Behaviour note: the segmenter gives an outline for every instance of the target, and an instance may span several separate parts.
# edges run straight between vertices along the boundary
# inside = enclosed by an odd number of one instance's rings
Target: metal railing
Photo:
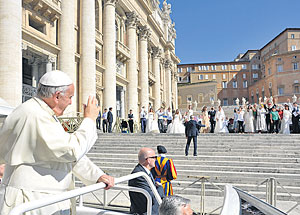
[[[241,213],[241,201],[239,196],[237,192],[232,186],[233,185],[226,185],[225,188],[225,195],[222,210],[220,214],[221,215],[240,215]]]
[[[280,186],[284,192],[285,191],[287,193],[292,201],[296,202],[297,203],[285,212],[288,213],[289,213],[295,209],[300,204],[299,200],[294,197],[277,179],[273,177],[270,178],[265,180],[256,186],[258,187],[264,184],[266,184],[266,202],[275,207],[276,207],[277,199],[277,186]]]
[[[102,183],[92,185],[88,186],[54,195],[50,197],[32,201],[27,203],[22,204],[14,208],[8,215],[20,215],[26,212],[43,207],[63,201],[82,195],[103,189],[106,185]],[[159,205],[160,205],[162,201],[151,179],[146,173],[142,172],[135,173],[125,176],[119,178],[115,178],[115,185],[135,178],[142,177],[146,180],[150,187]],[[133,187],[126,187],[118,186],[113,189],[120,189],[129,190],[135,192],[141,192],[146,196],[147,200],[147,215],[151,215],[152,205],[152,200],[150,194],[146,190]],[[80,201],[79,205],[82,206],[82,201]]]

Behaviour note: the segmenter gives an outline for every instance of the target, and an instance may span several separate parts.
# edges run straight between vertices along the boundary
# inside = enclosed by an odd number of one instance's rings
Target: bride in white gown
[[[219,106],[218,111],[216,113],[216,122],[215,133],[228,133],[227,125],[226,121],[226,117],[224,112],[221,106]]]
[[[280,133],[285,134],[290,134],[290,125],[292,117],[292,113],[290,112],[289,107],[288,105],[285,105],[285,107],[283,111],[283,117],[281,123],[281,128]]]
[[[151,133],[149,132],[155,133],[159,133],[158,124],[157,120],[155,118],[155,113],[154,113],[152,108],[151,107],[148,114],[148,118],[146,124],[146,133]]]
[[[173,122],[169,124],[168,128],[167,133],[185,133],[185,127],[182,122],[182,118],[180,113],[178,109],[177,109],[174,116],[173,121]]]

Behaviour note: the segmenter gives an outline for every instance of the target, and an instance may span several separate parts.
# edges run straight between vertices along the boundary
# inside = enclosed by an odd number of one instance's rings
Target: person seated
[[[162,200],[162,203],[159,208],[159,215],[193,215],[195,214],[191,208],[190,204],[190,200],[176,195],[171,195],[173,196],[168,196]]]
[[[152,182],[155,186],[161,198],[165,198],[164,191],[162,185],[157,182],[155,182],[150,170],[154,167],[155,167],[156,156],[154,150],[150,148],[141,148],[138,154],[138,160],[139,162],[132,172],[132,173],[143,172],[147,174],[152,180]],[[147,210],[147,200],[145,196],[141,193],[140,193],[129,191],[130,201],[131,202],[130,211],[131,214],[146,214]],[[140,177],[129,180],[128,185],[132,187],[136,187],[141,188],[147,191],[150,195],[152,199],[152,215],[158,215],[158,211],[159,205],[150,187],[145,178],[141,177]]]

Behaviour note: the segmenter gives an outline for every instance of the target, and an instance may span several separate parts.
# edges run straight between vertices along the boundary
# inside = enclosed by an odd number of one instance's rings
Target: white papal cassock
[[[43,101],[37,98],[32,98],[15,109],[6,119],[0,132],[0,163],[5,163],[6,167],[0,191],[0,215],[8,214],[12,208],[22,203],[38,199],[63,192],[73,188],[74,184],[72,173],[84,183],[88,185],[96,182],[99,177],[104,174],[99,168],[88,159],[85,155],[96,141],[97,137],[95,122],[89,118],[85,118],[77,131],[72,134],[66,133],[57,119],[52,109]],[[65,201],[36,210],[27,214],[37,214],[48,215],[60,210],[70,209],[70,201]]]

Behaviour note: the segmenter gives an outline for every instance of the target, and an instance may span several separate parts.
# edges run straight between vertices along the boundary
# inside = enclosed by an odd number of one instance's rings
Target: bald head
[[[153,156],[153,153],[155,156],[155,153],[153,149],[149,148],[141,148],[138,154],[138,159],[140,164],[143,164],[149,156]]]

